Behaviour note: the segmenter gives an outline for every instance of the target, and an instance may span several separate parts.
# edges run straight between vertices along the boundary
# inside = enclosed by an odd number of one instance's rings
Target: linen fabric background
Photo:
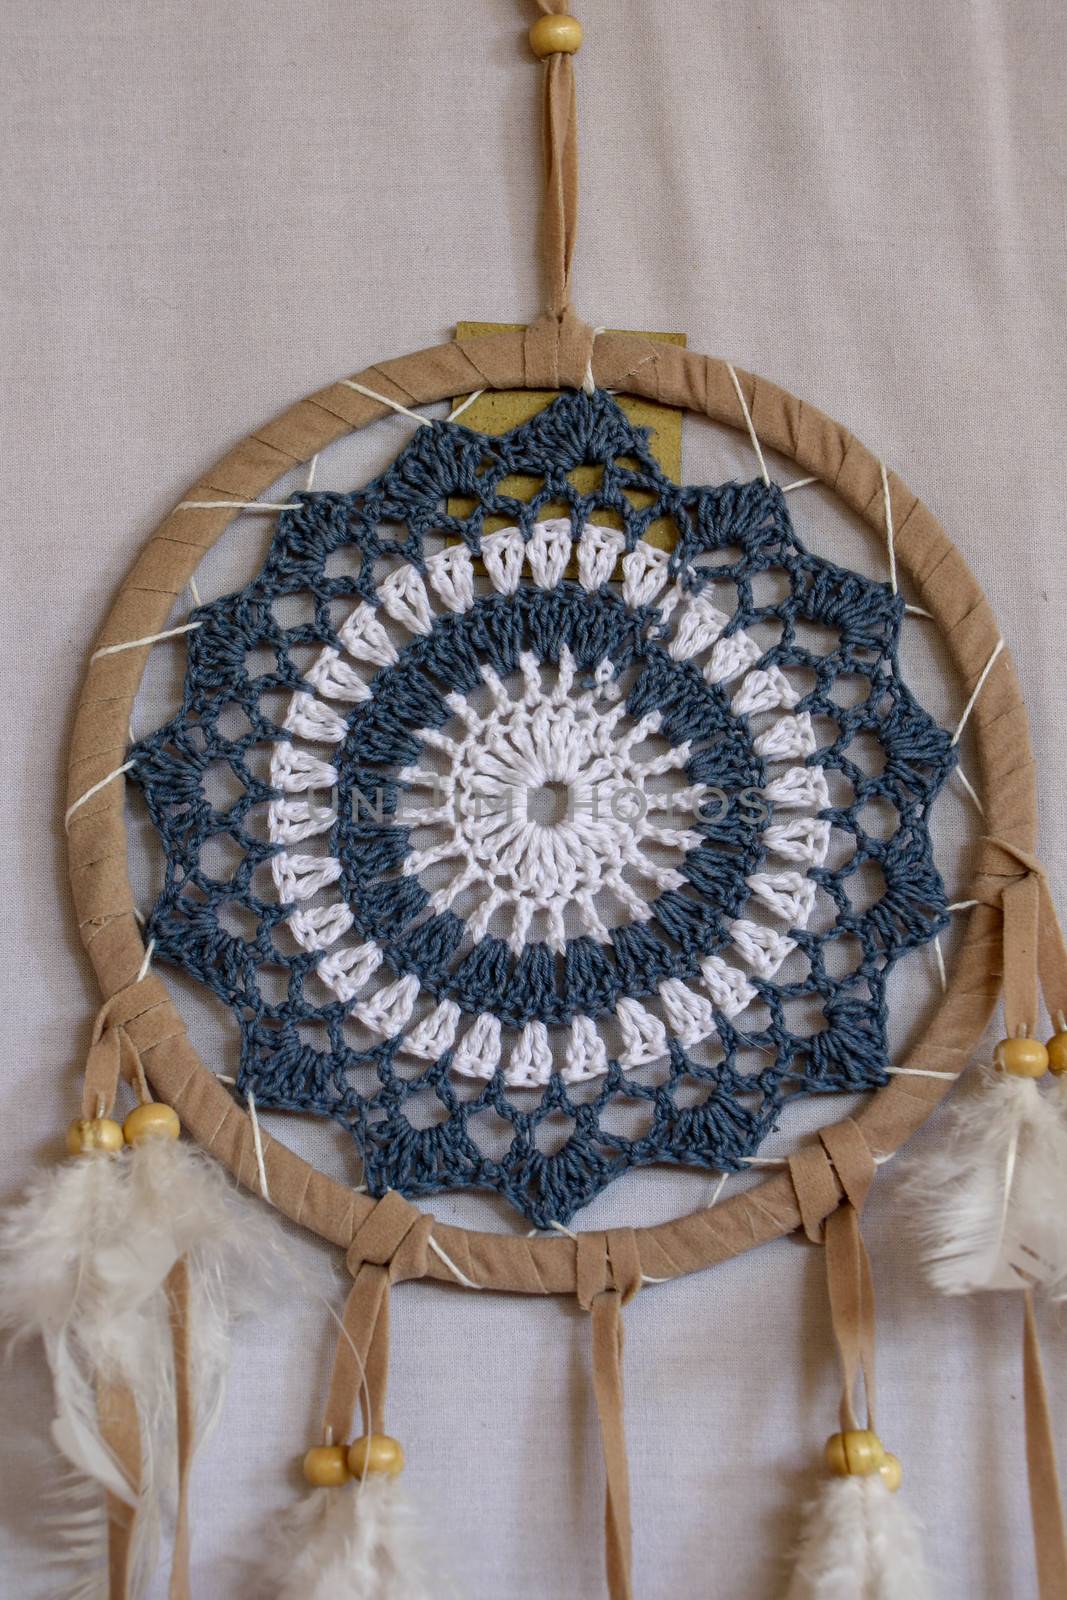
[[[299,396],[372,361],[440,342],[459,317],[518,320],[538,310],[539,70],[524,48],[529,14],[514,0],[461,3],[212,0],[8,0],[2,15],[5,536],[1,629],[7,652],[2,1002],[7,1022],[1,1198],[11,1200],[72,1117],[96,992],[68,910],[59,795],[71,709],[91,643],[117,583],[157,520],[222,450]],[[1063,705],[1065,350],[1064,102],[1067,12],[1052,0],[800,1],[584,0],[585,46],[578,61],[583,189],[575,303],[592,324],[685,330],[693,347],[769,376],[847,423],[932,506],[981,578],[1018,663],[1039,753],[1043,855],[1067,910]],[[793,1238],[639,1298],[626,1310],[628,1413],[639,1597],[773,1597],[836,1412],[837,1385],[819,1252]],[[408,1485],[440,1552],[441,1595],[514,1600],[602,1594],[601,1474],[585,1319],[576,1306],[408,1284],[395,1293],[390,1428],[408,1448]],[[905,1463],[906,1493],[923,1520],[942,1600],[1034,1594],[1020,1409],[1020,1303],[1011,1297],[940,1303],[924,1290],[904,1223],[903,1161],[881,1172],[864,1222],[879,1294],[880,1432]],[[267,1526],[300,1490],[293,1464],[316,1431],[334,1338],[324,1304],[311,1293],[239,1332],[226,1416],[195,1473],[194,1593],[217,1600],[263,1595],[250,1572]],[[47,1377],[38,1350],[20,1350],[2,1373],[0,1596],[39,1600],[57,1593],[39,1520],[49,1482]],[[598,1225],[664,1216],[709,1200],[714,1180],[672,1175],[610,1190],[585,1220]],[[689,478],[754,472],[745,441],[688,423],[685,450]],[[408,424],[392,418],[322,471],[323,486],[349,484],[401,447]],[[931,641],[916,646],[913,680],[931,708],[951,721],[961,702]],[[938,845],[953,891],[976,820],[954,794],[944,805]],[[897,970],[900,1039],[920,1023],[932,966],[921,954]],[[834,557],[829,497],[793,500],[799,532]],[[1060,1321],[1041,1316],[1056,1416],[1067,1424]],[[344,1289],[330,1253],[300,1235],[298,1250],[333,1305]],[[227,1020],[193,1001],[195,1037],[221,1068]],[[202,586],[214,595],[254,558],[237,534]],[[343,1162],[337,1138],[270,1123],[316,1159]],[[443,1201],[440,1214],[486,1226],[515,1226],[485,1202]],[[846,555],[883,574],[882,552],[846,530]],[[942,1131],[936,1116],[907,1153],[920,1159]],[[164,671],[153,660],[142,732]]]

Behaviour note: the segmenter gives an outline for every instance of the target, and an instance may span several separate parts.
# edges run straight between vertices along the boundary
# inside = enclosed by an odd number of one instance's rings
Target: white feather
[[[1021,1288],[1038,1281],[1057,1297],[1067,1293],[1067,1124],[1056,1095],[1044,1093],[1034,1081],[983,1066],[978,1091],[959,1098],[952,1108],[952,1122],[945,1144],[917,1168],[909,1185],[925,1270],[931,1284],[944,1294],[961,1294],[983,1289]]]
[[[929,1600],[931,1589],[917,1526],[900,1496],[890,1491],[877,1473],[867,1477],[852,1476],[829,1481],[808,1513],[785,1600]]]
[[[128,1239],[129,1201],[126,1164],[120,1157],[84,1155],[36,1178],[22,1202],[0,1222],[0,1324],[17,1339],[35,1336],[42,1340],[52,1375],[56,1413],[51,1432],[55,1445],[76,1470],[129,1505],[137,1505],[132,1593],[141,1591],[153,1566],[158,1532],[155,1444],[150,1427],[142,1426],[140,1492],[131,1486],[101,1431],[98,1408],[98,1380],[124,1384],[133,1394],[160,1397],[166,1390],[170,1339],[165,1305],[151,1283],[146,1283],[139,1254]],[[84,1494],[78,1503],[67,1501],[68,1526],[62,1513],[51,1518],[53,1543],[85,1568],[77,1592],[92,1593],[99,1558],[87,1545]]]
[[[193,1389],[196,1401],[198,1442],[203,1442],[221,1410],[229,1364],[233,1323],[242,1316],[267,1307],[296,1274],[289,1244],[275,1217],[237,1188],[218,1162],[188,1143],[157,1138],[144,1140],[130,1151],[130,1184],[134,1219],[131,1228],[149,1271],[161,1285],[176,1262],[185,1261],[189,1285],[189,1339]]]
[[[337,1488],[314,1490],[280,1519],[270,1565],[264,1575],[264,1592],[275,1595],[277,1600],[428,1600],[441,1593],[440,1579],[430,1585],[416,1518],[397,1480],[381,1474]]]
[[[0,1222],[0,1324],[18,1338],[40,1336],[51,1368],[56,1409],[51,1437],[75,1469],[136,1509],[131,1594],[143,1593],[155,1564],[161,1501],[175,1479],[175,1377],[166,1281],[177,1261],[185,1259],[189,1284],[189,1347],[198,1441],[202,1441],[221,1409],[234,1318],[271,1297],[289,1260],[288,1245],[278,1225],[253,1202],[241,1195],[216,1163],[185,1143],[154,1137],[116,1156],[83,1155],[39,1176],[22,1202]],[[102,1434],[98,1412],[99,1381],[122,1384],[133,1398],[140,1425],[141,1463],[139,1493],[132,1488]]]

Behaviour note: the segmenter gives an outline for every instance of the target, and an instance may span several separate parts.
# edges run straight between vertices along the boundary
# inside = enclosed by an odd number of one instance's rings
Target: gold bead
[[[826,1463],[831,1473],[837,1476],[868,1476],[880,1471],[886,1455],[878,1436],[870,1430],[848,1430],[833,1435],[828,1439],[826,1447]]]
[[[1056,1033],[1048,1042],[1047,1046],[1049,1070],[1056,1076],[1060,1076],[1067,1072],[1067,1030]]]
[[[996,1063],[1000,1070],[1015,1076],[1034,1079],[1042,1077],[1049,1068],[1050,1061],[1048,1048],[1038,1040],[1031,1038],[1012,1038],[1003,1040],[998,1044],[995,1054]]]
[[[348,1481],[349,1475],[346,1459],[346,1451],[344,1446],[318,1446],[308,1450],[303,1461],[303,1471],[306,1481],[314,1487],[330,1488],[340,1486]]]
[[[121,1149],[123,1144],[123,1130],[117,1122],[109,1118],[102,1117],[91,1119],[77,1119],[70,1124],[66,1134],[66,1147],[69,1154],[76,1155],[99,1151],[113,1153]]]
[[[576,54],[582,45],[583,34],[580,22],[571,15],[552,14],[542,16],[530,27],[529,40],[532,51],[540,60],[555,54]]]
[[[147,1102],[135,1108],[125,1119],[122,1130],[126,1143],[134,1146],[147,1138],[159,1137],[176,1141],[180,1135],[181,1125],[177,1113],[167,1104],[160,1102]]]
[[[879,1474],[889,1490],[895,1493],[901,1486],[903,1475],[901,1462],[898,1457],[889,1452],[885,1452],[883,1461],[878,1470]]]
[[[402,1446],[396,1439],[383,1435],[373,1434],[356,1439],[348,1450],[347,1462],[350,1473],[355,1477],[361,1479],[369,1474],[379,1474],[396,1477],[404,1468],[405,1460]]]

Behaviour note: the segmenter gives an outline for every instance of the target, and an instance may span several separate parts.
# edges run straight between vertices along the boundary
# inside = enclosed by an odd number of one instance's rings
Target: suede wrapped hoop
[[[154,1094],[174,1106],[192,1137],[251,1187],[257,1171],[251,1123],[195,1052],[164,984],[155,974],[139,979],[144,952],[129,883],[123,781],[129,714],[144,670],[148,645],[94,657],[89,666],[72,734],[68,787],[70,876],[81,935],[92,959],[111,1018],[137,1050]],[[597,386],[651,398],[742,430],[747,425],[726,363],[632,335],[597,336],[569,311],[524,330],[444,345],[364,370],[356,381],[410,408],[481,389],[579,388],[590,372]],[[890,473],[896,559],[943,634],[966,697],[975,688],[1000,639],[990,608],[964,561],[929,511]],[[954,1075],[967,1064],[997,1002],[1002,968],[1000,898],[1006,871],[1000,847],[985,850],[968,897],[976,900],[945,995],[907,1064]],[[877,459],[837,423],[763,379],[737,372],[759,440],[829,487],[883,539],[885,534],[881,474]],[[801,1213],[792,1176],[785,1170],[714,1208],[634,1231],[642,1274],[660,1280],[709,1266],[751,1246],[820,1220]],[[384,416],[385,407],[338,383],[309,397],[245,440],[187,492],[186,499],[251,501],[284,474],[339,438]],[[970,718],[978,748],[986,834],[1018,852],[1032,854],[1036,831],[1034,780],[1026,713],[1007,651],[1000,651]],[[196,566],[240,509],[178,509],[165,520],[134,564],[99,635],[98,649],[157,634]],[[425,1261],[427,1275],[515,1293],[574,1293],[578,1282],[578,1249],[571,1240],[489,1234],[434,1223],[435,1251]],[[346,1249],[376,1202],[313,1169],[277,1141],[264,1137],[264,1156],[272,1200],[287,1216]],[[918,1128],[947,1090],[947,1078],[899,1077],[872,1098],[856,1119],[870,1150],[890,1155]],[[838,1202],[842,1185],[826,1155],[825,1216]]]

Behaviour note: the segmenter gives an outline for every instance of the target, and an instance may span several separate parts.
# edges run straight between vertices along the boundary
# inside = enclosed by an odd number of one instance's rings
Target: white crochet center
[[[508,683],[484,665],[481,702],[454,693],[446,700],[453,715],[444,728],[420,730],[424,756],[400,775],[423,805],[401,820],[432,837],[408,854],[400,870],[419,875],[444,862],[456,870],[430,897],[430,913],[452,907],[466,918],[465,950],[491,931],[517,951],[541,938],[558,951],[577,932],[607,944],[613,926],[650,917],[649,899],[684,882],[678,866],[703,837],[685,823],[709,796],[701,784],[684,787],[679,776],[692,751],[659,736],[659,712],[635,720],[626,710],[610,659],[598,663],[594,688],[576,689],[574,661],[565,650],[555,667],[526,654]],[[270,782],[285,797],[270,805],[269,839],[283,848],[271,862],[279,903],[293,906],[286,923],[299,947],[319,953],[318,977],[373,1039],[402,1037],[402,1054],[427,1061],[452,1048],[454,1073],[481,1080],[494,1076],[503,1055],[505,1081],[512,1086],[543,1086],[556,1066],[571,1084],[606,1073],[609,1054],[602,1025],[582,1016],[560,1030],[533,1020],[508,1041],[489,1012],[466,1022],[454,1001],[428,1001],[415,974],[383,982],[380,946],[351,936],[354,912],[335,888],[343,869],[324,844],[337,816],[337,773],[328,751],[345,737],[347,708],[370,697],[374,672],[397,661],[404,638],[429,633],[439,615],[468,611],[485,585],[466,546],[454,544],[427,558],[427,579],[411,564],[399,565],[378,587],[379,607],[361,603],[338,630],[343,649],[324,648],[304,675],[312,690],[294,695],[284,725],[291,738],[273,747]],[[619,1000],[612,1054],[629,1070],[663,1059],[671,1036],[690,1049],[717,1034],[716,1011],[732,1020],[759,998],[752,977],[772,978],[796,945],[788,931],[809,925],[817,888],[806,872],[827,859],[831,824],[816,814],[830,804],[822,767],[799,764],[817,748],[811,719],[793,711],[800,693],[778,667],[758,667],[765,648],[743,631],[724,635],[730,616],[716,606],[714,582],[694,594],[669,581],[667,553],[643,544],[625,556],[620,532],[588,525],[575,546],[569,520],[539,523],[528,541],[514,528],[485,537],[481,552],[490,592],[514,593],[522,582],[555,588],[575,554],[580,582],[590,593],[612,580],[621,558],[623,603],[631,607],[653,604],[670,628],[669,654],[698,664],[707,682],[729,688],[733,713],[750,721],[754,747],[767,764],[765,846],[782,866],[750,875],[747,914],[730,924],[731,955],[704,958],[699,984],[668,978],[653,1001]],[[558,813],[544,816],[546,790]]]

